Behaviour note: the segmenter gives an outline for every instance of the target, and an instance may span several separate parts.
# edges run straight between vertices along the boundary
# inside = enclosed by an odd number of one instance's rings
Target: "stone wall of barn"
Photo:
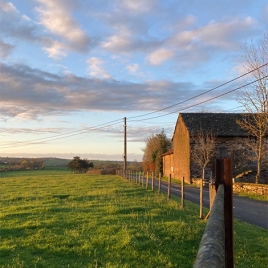
[[[215,158],[227,157],[232,159],[233,169],[233,177],[234,177],[243,172],[250,170],[256,170],[256,162],[254,162],[249,159],[249,155],[252,153],[247,144],[248,144],[249,138],[247,137],[217,137],[215,141],[215,154],[211,161],[208,165],[206,169],[207,177],[208,177],[211,169],[212,177],[215,176]],[[268,140],[267,136],[264,140],[264,150],[265,154],[263,157],[262,169],[268,169]],[[200,178],[202,174],[201,170],[198,171],[193,163],[191,163],[191,178]],[[262,178],[263,184],[268,179]],[[192,144],[191,149],[192,151],[193,146]],[[262,174],[266,173],[262,172]]]
[[[254,153],[248,148],[249,137],[239,137],[233,136],[225,137],[221,137],[216,137],[215,154],[211,161],[208,165],[205,173],[207,178],[210,177],[215,177],[215,158],[223,158],[227,157],[232,159],[233,169],[233,177],[247,170],[256,170],[257,164],[249,159],[249,155]],[[178,118],[173,137],[174,178],[180,180],[183,176],[186,182],[191,183],[192,178],[201,178],[202,173],[201,169],[196,169],[196,166],[190,160],[191,153],[193,146],[193,142],[190,138],[189,132],[185,125],[181,116],[178,117]],[[268,168],[268,137],[263,138],[264,151],[262,169],[267,170]],[[267,178],[261,179],[262,183],[266,183]],[[170,167],[166,167],[169,173]],[[254,140],[250,141],[254,143]]]
[[[218,137],[216,140],[216,157],[221,157],[220,152],[222,147],[226,147],[227,149],[227,157],[231,158],[233,163],[233,175],[235,176],[240,173],[251,169],[256,169],[256,161],[255,163],[249,159],[250,154],[254,154],[253,153],[248,146],[249,138],[247,137]],[[265,155],[264,154],[263,159],[262,168],[268,168],[268,137],[264,138],[264,145],[263,143]]]
[[[172,178],[174,178],[174,157],[173,153],[169,153],[171,154],[167,154],[162,157],[163,161],[163,176],[168,178],[171,173]]]
[[[174,178],[181,180],[183,176],[186,182],[190,183],[190,142],[189,133],[181,117],[179,116],[176,126],[173,138],[173,143],[174,165]]]

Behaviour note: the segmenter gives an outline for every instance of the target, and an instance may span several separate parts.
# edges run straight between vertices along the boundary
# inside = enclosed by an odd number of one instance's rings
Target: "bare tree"
[[[202,169],[202,178],[200,188],[200,217],[202,220],[203,216],[203,184],[205,177],[205,170],[208,164],[215,153],[215,137],[212,132],[213,131],[206,132],[200,127],[199,131],[198,132],[193,134],[192,136],[193,142],[193,150],[191,155],[192,161],[195,165]]]
[[[261,171],[261,167],[264,157],[267,153],[264,144],[264,139],[268,131],[268,92],[267,88],[268,74],[268,31],[264,36],[264,38],[259,45],[255,44],[251,41],[251,43],[245,43],[244,48],[243,46],[246,63],[244,67],[247,72],[254,70],[247,79],[247,82],[254,80],[258,80],[257,82],[250,85],[238,94],[238,100],[244,108],[247,114],[245,114],[243,120],[237,121],[241,128],[247,131],[249,138],[246,145],[249,147],[250,151],[248,155],[248,159],[257,163],[257,170],[255,182],[258,183]]]

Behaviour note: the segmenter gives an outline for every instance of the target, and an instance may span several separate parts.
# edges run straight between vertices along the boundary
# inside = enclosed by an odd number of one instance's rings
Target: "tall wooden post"
[[[184,196],[185,198],[184,189],[184,177],[182,177],[181,186],[181,208],[184,209]]]
[[[171,174],[169,175],[168,184],[168,197],[167,195],[168,201],[170,199],[171,187]]]
[[[200,219],[203,219],[203,190],[204,174],[205,170],[203,167],[202,172],[202,177],[200,187]]]
[[[149,174],[147,170],[146,183],[146,189],[148,189],[148,184]]]
[[[232,162],[230,158],[223,158],[219,159],[216,159],[216,180],[215,182],[216,186],[216,190],[220,184],[224,184],[224,214],[225,234],[225,267],[232,268],[234,267],[234,241],[233,236],[234,232],[233,225],[233,197],[232,174]]]
[[[152,191],[154,191],[154,172],[152,172]]]
[[[144,187],[144,172],[142,172],[142,187]]]
[[[124,117],[124,178],[128,177],[127,176],[127,133],[126,126],[127,128],[126,121],[126,117]]]
[[[160,194],[161,190],[161,173],[159,173],[159,177],[158,186],[158,194]]]

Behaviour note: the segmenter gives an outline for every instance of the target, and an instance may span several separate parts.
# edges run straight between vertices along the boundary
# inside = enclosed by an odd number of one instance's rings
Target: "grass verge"
[[[33,176],[26,174],[22,177],[0,179],[0,204],[1,208],[0,219],[1,224],[0,231],[1,240],[0,249],[0,268],[23,267],[80,267],[192,267],[205,226],[205,222],[198,219],[199,207],[186,201],[186,208],[181,211],[177,197],[167,201],[165,195],[143,189],[116,176],[105,176],[70,174],[62,174]],[[267,231],[235,220],[235,257],[236,267],[265,267],[268,261],[267,252]]]

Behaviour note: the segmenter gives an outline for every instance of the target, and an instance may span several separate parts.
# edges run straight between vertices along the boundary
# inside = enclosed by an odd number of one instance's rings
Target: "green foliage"
[[[89,160],[83,159],[79,159],[81,158],[77,156],[73,158],[74,159],[67,164],[68,168],[78,173],[85,173],[89,168],[93,168],[94,167],[92,162],[87,161]]]
[[[44,162],[42,159],[38,158],[0,158],[0,171],[8,171],[25,170],[29,170],[40,169],[44,168]]]
[[[163,172],[163,166],[162,155],[166,152],[172,148],[171,140],[167,138],[166,133],[165,135],[164,130],[162,130],[161,133],[148,137],[147,140],[146,146],[143,150],[144,154],[143,159],[143,169],[145,172],[149,171],[153,171],[157,174],[161,172],[162,174]]]
[[[57,174],[53,175],[27,176],[16,178],[6,178],[0,179],[0,202],[1,212],[0,217],[1,225],[0,268],[21,267],[25,268],[36,267],[75,267],[79,268],[108,267],[191,267],[194,262],[205,225],[204,221],[199,220],[199,207],[187,202],[184,211],[179,208],[179,200],[173,197],[168,202],[165,194],[158,195],[154,192],[146,190],[116,176],[93,176],[81,174]],[[268,260],[267,251],[267,231],[235,220],[235,264],[237,268],[252,267],[265,268]]]

